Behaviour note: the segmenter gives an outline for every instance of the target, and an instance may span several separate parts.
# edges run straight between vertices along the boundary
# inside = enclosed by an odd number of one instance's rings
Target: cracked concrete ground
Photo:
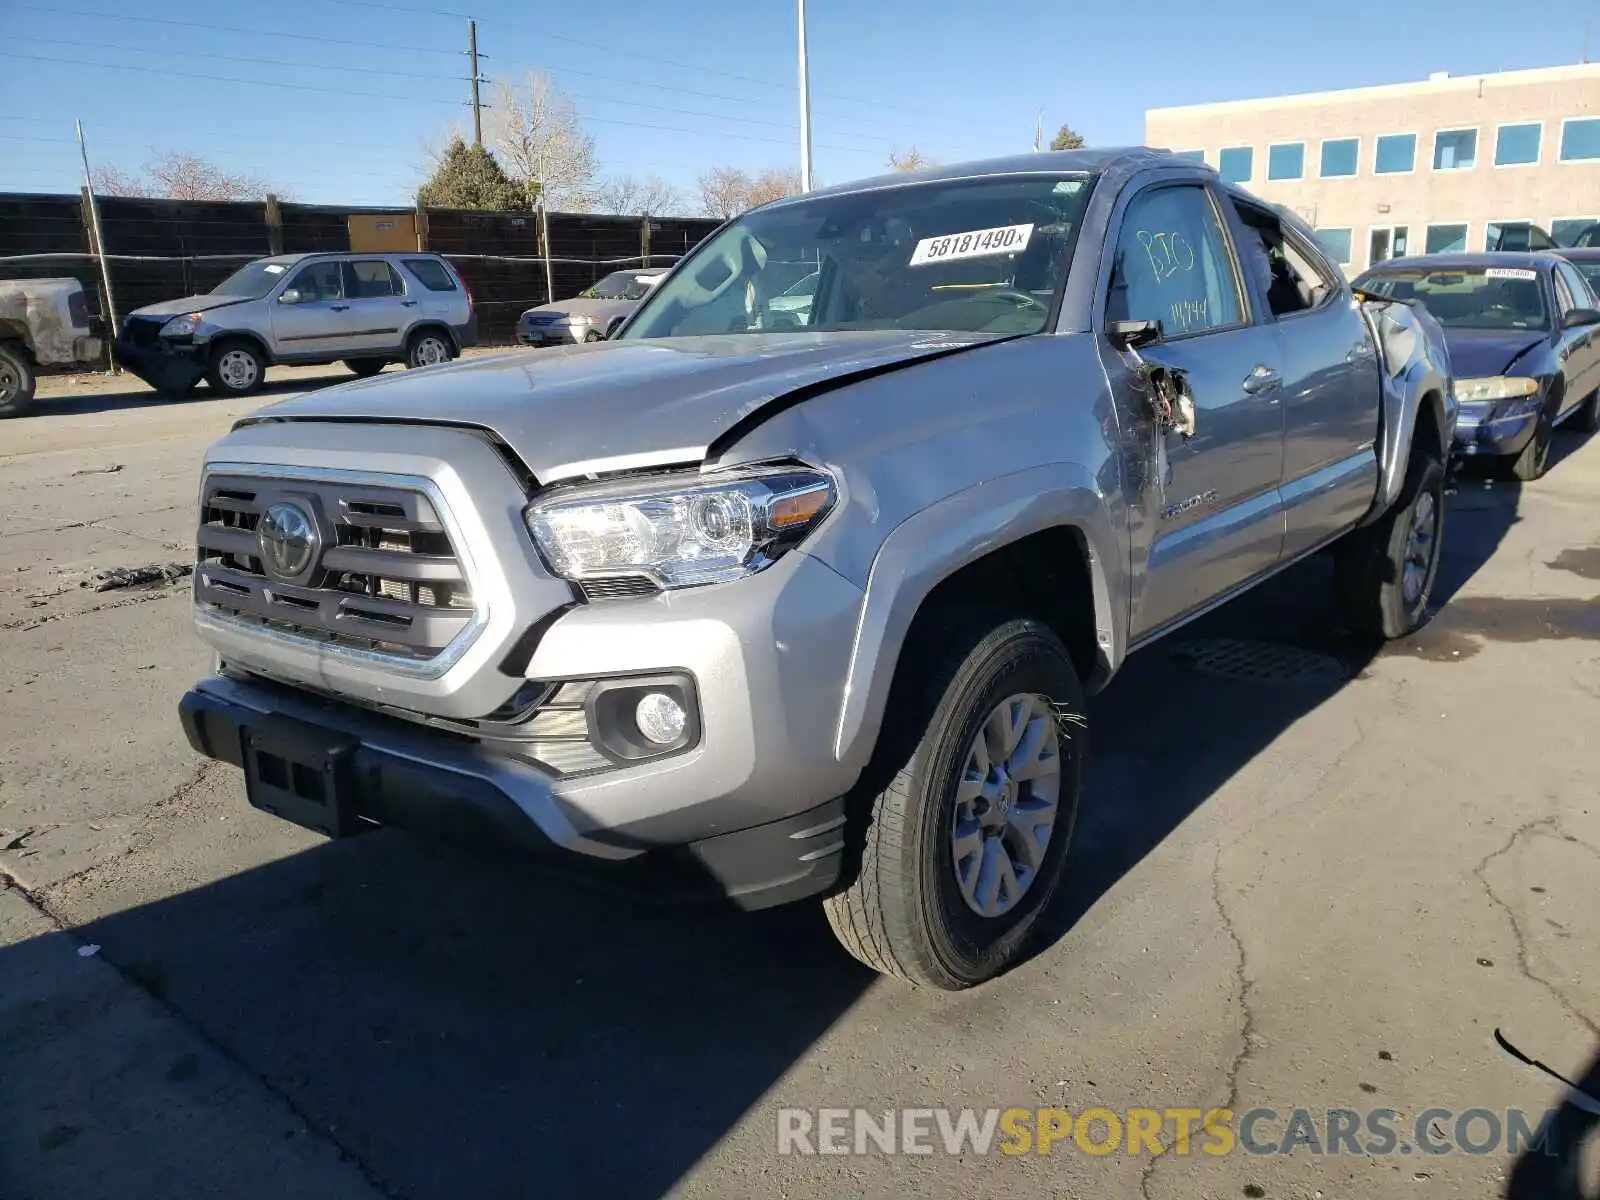
[[[0,426],[0,869],[11,885],[0,893],[0,1193],[24,1197],[167,1196],[795,1196],[1496,1197],[1513,1162],[1496,1154],[1091,1156],[1063,1142],[1047,1156],[777,1157],[778,1107],[1027,1106],[1276,1109],[1256,1137],[1276,1142],[1295,1108],[1395,1109],[1403,1141],[1424,1109],[1551,1108],[1563,1089],[1498,1049],[1492,1031],[1575,1079],[1600,1050],[1600,821],[1591,733],[1600,726],[1600,447],[1565,435],[1549,477],[1525,488],[1463,480],[1450,500],[1440,612],[1419,637],[1371,656],[1334,633],[1325,563],[1309,562],[1182,636],[1259,639],[1337,662],[1343,673],[1274,685],[1208,677],[1159,647],[1140,654],[1091,709],[1089,786],[1053,941],[1008,979],[961,996],[910,993],[847,962],[810,905],[758,915],[648,907],[588,892],[539,867],[486,860],[388,832],[331,844],[249,810],[236,772],[202,763],[182,743],[173,709],[208,657],[186,628],[186,583],[95,593],[98,571],[186,559],[199,450],[248,404],[204,399],[167,406],[57,382],[37,417]]]

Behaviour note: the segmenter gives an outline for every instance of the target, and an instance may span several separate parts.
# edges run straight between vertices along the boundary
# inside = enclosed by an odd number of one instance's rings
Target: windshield
[[[1434,318],[1445,328],[1498,329],[1548,329],[1548,316],[1542,288],[1536,270],[1525,268],[1470,267],[1442,269],[1385,271],[1368,275],[1357,286],[1385,298],[1420,300]]]
[[[1092,185],[1092,177],[1031,174],[913,184],[799,201],[749,213],[715,235],[650,296],[622,336],[628,339],[791,330],[863,330],[888,329],[1025,334],[1043,329],[1067,272],[1072,247]],[[810,305],[772,302],[794,288],[793,295],[814,294]],[[817,276],[810,288],[798,286],[813,272]]]
[[[603,278],[581,293],[578,298],[610,300],[639,300],[647,294],[656,277],[640,275],[634,272],[615,272]]]
[[[230,275],[213,289],[211,294],[258,299],[266,296],[282,279],[289,268],[289,264],[267,260],[262,260],[249,264]]]

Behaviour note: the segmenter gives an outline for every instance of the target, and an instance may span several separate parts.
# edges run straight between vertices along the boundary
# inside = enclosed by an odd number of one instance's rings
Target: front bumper
[[[273,793],[263,808],[329,834],[356,832],[370,824],[389,824],[420,834],[501,852],[554,856],[563,850],[596,871],[595,881],[691,899],[725,897],[747,910],[768,907],[830,890],[839,880],[844,864],[844,803],[837,797],[779,820],[731,831],[704,830],[704,836],[666,845],[617,830],[585,835],[575,827],[582,816],[563,801],[559,780],[524,762],[486,753],[469,738],[426,728],[270,684],[218,676],[203,681],[181,699],[180,716],[189,743],[197,752],[244,769],[255,746],[306,743],[309,762],[325,747],[338,746],[343,754],[341,791],[353,822],[316,819],[328,794],[319,778],[292,759],[278,774],[295,796]]]
[[[519,322],[517,329],[517,338],[520,343],[533,346],[568,345],[580,343],[587,332],[596,327],[588,324],[577,326],[564,323],[536,325]]]
[[[1511,401],[1478,401],[1461,403],[1452,445],[1453,453],[1465,457],[1492,456],[1507,456],[1519,454],[1534,434],[1543,402],[1541,397],[1534,396]]]
[[[113,355],[115,362],[161,392],[181,394],[193,387],[204,377],[207,365],[207,348],[205,344],[175,343],[162,340],[137,343],[124,334],[114,342]]]

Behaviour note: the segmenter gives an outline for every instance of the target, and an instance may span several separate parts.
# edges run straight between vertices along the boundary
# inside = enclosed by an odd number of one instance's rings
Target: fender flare
[[[837,760],[859,768],[867,765],[881,729],[890,688],[912,620],[935,587],[964,566],[1024,537],[1053,528],[1071,528],[1083,537],[1091,584],[1098,662],[1094,677],[1104,680],[1118,667],[1126,646],[1126,607],[1116,608],[1113,596],[1127,596],[1128,546],[1125,537],[1119,542],[1096,479],[1084,468],[1069,464],[1050,464],[1030,468],[979,483],[914,513],[889,533],[872,560],[847,672],[835,743]]]

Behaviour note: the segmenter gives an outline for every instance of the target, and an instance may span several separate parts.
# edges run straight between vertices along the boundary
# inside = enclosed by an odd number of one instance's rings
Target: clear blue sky
[[[497,81],[544,69],[577,101],[607,173],[661,176],[686,191],[706,165],[791,166],[797,161],[794,0],[619,0],[542,4],[521,0],[226,0],[187,5],[151,0],[0,0],[0,191],[75,191],[81,180],[71,119],[84,118],[95,163],[134,169],[154,151],[189,151],[271,181],[303,201],[358,204],[406,203],[425,174],[425,145],[466,119],[466,13],[477,16],[484,73]],[[809,0],[815,166],[818,181],[835,182],[879,172],[890,149],[914,145],[944,162],[1028,149],[1039,109],[1048,132],[1065,121],[1098,145],[1138,142],[1147,107],[1420,79],[1436,69],[1465,74],[1579,61],[1585,21],[1593,21],[1592,57],[1600,57],[1600,0],[1547,0],[1534,11],[1502,0],[1355,0],[1298,7],[1231,0],[1105,4],[980,0]]]

